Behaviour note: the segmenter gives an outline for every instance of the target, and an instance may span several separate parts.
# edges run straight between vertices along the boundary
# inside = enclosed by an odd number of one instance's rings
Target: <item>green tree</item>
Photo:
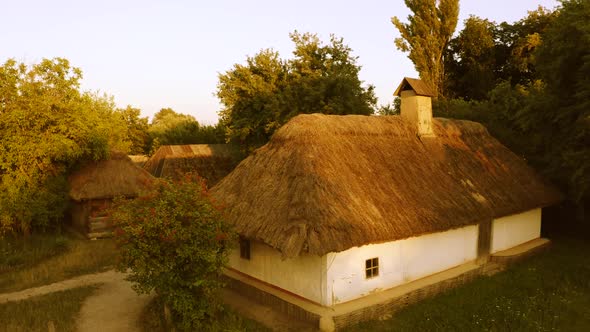
[[[551,22],[556,18],[556,13],[539,6],[536,10],[530,11],[526,17],[512,24],[504,22],[497,24],[488,20],[472,16],[465,20],[464,29],[454,38],[450,41],[448,50],[444,57],[446,74],[445,89],[448,97],[470,100],[486,100],[489,92],[502,82],[509,81],[512,86],[520,85],[525,86],[532,84],[541,77],[536,72],[536,63],[535,50],[543,43],[543,36]]]
[[[517,24],[519,28],[528,27],[521,36],[512,36],[512,46],[518,47],[520,39],[538,34],[542,39],[526,57],[531,60],[524,69],[520,69],[517,80],[524,79],[524,84],[516,84],[509,80],[502,81],[490,91],[485,99],[478,102],[452,101],[435,103],[437,115],[470,119],[484,123],[493,135],[514,151],[526,158],[528,162],[562,189],[567,196],[563,219],[585,221],[588,228],[587,209],[590,204],[590,49],[590,2],[579,0],[562,1],[563,7],[550,14],[539,15],[539,11],[531,13]],[[513,59],[503,64],[509,71],[516,67]],[[513,55],[521,51],[509,51]],[[502,42],[501,46],[509,45]],[[573,210],[576,214],[569,214]],[[534,22],[525,24],[521,22]]]
[[[562,7],[545,34],[543,43],[535,53],[537,68],[546,85],[546,93],[549,98],[538,112],[523,114],[522,120],[533,125],[542,125],[549,129],[551,134],[544,143],[545,161],[553,177],[566,184],[572,198],[584,206],[590,206],[590,38],[590,2],[581,0],[562,1]]]
[[[230,70],[219,75],[217,95],[224,107],[220,112],[221,125],[226,126],[226,134],[229,141],[240,143],[247,151],[265,143],[276,130],[295,115],[304,113],[347,114],[372,114],[375,108],[376,100],[372,86],[364,87],[358,77],[360,68],[357,64],[357,57],[352,56],[352,50],[344,44],[342,39],[331,35],[329,44],[323,44],[316,35],[307,33],[301,34],[296,31],[289,36],[295,45],[294,58],[290,60],[281,59],[278,53],[270,49],[263,50],[254,56],[247,58],[245,65],[237,64]]]
[[[127,135],[131,145],[129,149],[129,154],[145,154],[149,152],[148,145],[149,141],[148,126],[148,117],[140,117],[140,109],[127,106],[126,108],[116,110],[123,118],[127,127]]]
[[[403,52],[409,52],[409,57],[412,61],[422,80],[429,84],[434,90],[436,98],[445,96],[444,86],[445,74],[444,61],[443,57],[457,25],[459,10],[459,0],[405,0],[406,5],[414,14],[408,16],[408,23],[403,23],[396,17],[392,17],[392,22],[402,37],[395,39],[396,47]]]
[[[148,128],[150,147],[153,151],[153,141],[156,140],[162,145],[187,144],[197,144],[197,133],[199,128],[199,124],[193,116],[179,113],[170,108],[164,108],[154,115],[154,117]]]
[[[496,61],[495,51],[496,43],[495,39],[496,25],[492,22],[471,15],[464,23],[464,28],[458,35],[450,41],[447,55],[445,57],[445,67],[447,75],[445,83],[445,88],[448,97],[479,100],[485,99],[489,91],[493,89],[497,83],[496,70]]]
[[[129,144],[126,137],[125,125],[121,118],[115,114],[113,101],[110,97],[80,92],[81,70],[71,67],[67,59],[58,58],[51,60],[46,59],[30,67],[10,59],[0,67],[0,233],[11,231],[29,233],[33,228],[58,227],[65,211],[67,200],[67,172],[78,163],[84,160],[96,160],[106,158],[111,150],[127,151]]]
[[[187,330],[195,330],[207,322],[220,308],[218,292],[222,285],[221,279],[223,266],[227,262],[228,246],[235,238],[228,224],[222,220],[220,210],[210,201],[204,181],[194,177],[188,176],[181,181],[173,183],[163,179],[158,179],[151,190],[132,200],[121,198],[117,199],[110,213],[110,217],[116,227],[116,240],[120,247],[121,258],[117,267],[123,271],[131,270],[128,280],[134,283],[133,288],[140,293],[149,293],[153,291],[164,300],[181,322],[181,327]]]

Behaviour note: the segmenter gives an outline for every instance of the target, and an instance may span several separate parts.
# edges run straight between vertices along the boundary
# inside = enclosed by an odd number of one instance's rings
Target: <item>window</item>
[[[379,262],[378,258],[374,258],[366,260],[365,267],[366,279],[371,279],[369,278],[377,277],[379,274]]]
[[[244,259],[250,260],[250,240],[247,239],[241,236],[239,237],[240,249],[240,257]]]

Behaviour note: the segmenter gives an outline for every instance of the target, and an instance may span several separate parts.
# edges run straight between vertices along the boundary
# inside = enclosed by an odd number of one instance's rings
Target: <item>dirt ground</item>
[[[58,291],[90,285],[100,285],[97,291],[85,300],[81,308],[76,323],[78,332],[99,332],[140,331],[139,320],[142,311],[154,295],[138,295],[131,287],[131,283],[125,280],[125,274],[111,270],[106,272],[86,275],[55,283],[11,293],[0,294],[0,304],[12,301],[18,301]],[[294,321],[268,307],[256,303],[231,291],[227,290],[223,292],[224,302],[246,317],[256,320],[274,331],[311,331],[316,330],[305,324]]]

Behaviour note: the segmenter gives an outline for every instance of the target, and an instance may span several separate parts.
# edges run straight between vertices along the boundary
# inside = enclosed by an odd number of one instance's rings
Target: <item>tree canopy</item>
[[[193,116],[179,113],[170,108],[164,108],[155,114],[147,129],[148,141],[145,150],[146,153],[153,153],[160,145],[197,144],[207,144],[224,143],[225,139],[225,132],[224,127],[220,125],[210,126],[201,126]]]
[[[125,122],[115,110],[113,101],[108,97],[79,91],[82,74],[78,68],[72,67],[66,59],[57,58],[52,60],[45,59],[31,67],[10,59],[0,67],[0,232],[13,231],[28,233],[32,228],[54,226],[61,220],[67,201],[67,191],[66,174],[69,169],[84,160],[99,160],[107,157],[112,150],[127,152],[129,145]]]
[[[322,43],[317,35],[308,33],[301,34],[296,31],[289,36],[295,45],[294,58],[289,60],[281,59],[276,51],[267,48],[246,59],[246,64],[237,64],[230,70],[219,75],[217,94],[223,106],[219,113],[221,123],[227,127],[227,136],[229,141],[239,143],[247,149],[264,144],[277,129],[295,115],[305,113],[346,114],[373,114],[376,102],[372,86],[364,87],[358,76],[360,69],[350,47],[344,44],[343,39],[331,35],[329,44]]]
[[[512,25],[504,23],[499,25],[473,17],[466,22],[465,28],[453,42],[452,53],[457,65],[450,76],[451,84],[459,90],[456,96],[462,98],[434,103],[437,115],[475,120],[484,123],[492,134],[513,150],[526,158],[529,163],[559,186],[566,195],[566,203],[571,207],[562,212],[570,219],[587,221],[586,215],[590,200],[590,2],[581,0],[562,1],[562,7],[552,11],[541,8],[530,12],[526,17]],[[488,75],[494,77],[481,86],[474,81],[474,77],[488,78]],[[494,46],[490,42],[489,36],[493,36]],[[571,215],[571,210],[578,211]]]
[[[513,85],[519,84],[524,85],[528,84],[539,78],[536,70],[535,51],[542,43],[543,36],[551,22],[555,19],[556,13],[539,6],[536,10],[530,11],[526,17],[512,24],[504,22],[498,24],[494,22],[474,16],[465,20],[463,30],[451,40],[445,56],[445,88],[448,97],[470,100],[482,100],[487,98],[487,94],[498,84],[504,81],[509,81]]]
[[[436,97],[445,95],[444,86],[445,72],[443,56],[457,25],[459,12],[459,0],[405,0],[406,6],[414,13],[408,16],[408,23],[402,23],[397,17],[393,17],[391,21],[401,34],[400,38],[395,39],[395,43],[398,49],[404,52],[409,52],[409,57],[412,61],[422,80],[429,84],[433,89]]]
[[[222,270],[227,260],[229,246],[235,238],[230,225],[224,222],[220,210],[210,200],[205,183],[202,179],[188,175],[178,183],[159,178],[150,189],[131,201],[119,197],[110,211],[110,217],[116,228],[115,237],[120,249],[120,259],[117,267],[122,271],[131,271],[128,279],[134,283],[134,289],[142,294],[154,291],[171,307],[173,313],[180,318],[181,326],[186,330],[201,330],[208,321],[220,308],[217,291],[222,287]]]

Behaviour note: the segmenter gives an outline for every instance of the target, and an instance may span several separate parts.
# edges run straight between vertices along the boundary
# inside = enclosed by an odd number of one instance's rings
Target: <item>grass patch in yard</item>
[[[481,277],[473,282],[407,307],[394,314],[391,319],[380,321],[370,321],[351,327],[346,331],[530,331],[590,331],[590,245],[580,240],[566,239],[554,240],[552,247],[548,251],[512,267],[508,270],[490,277]]]
[[[39,331],[50,331],[50,325],[53,325],[53,331],[75,331],[76,317],[80,310],[82,302],[96,290],[96,286],[87,286],[48,294],[17,302],[11,302],[0,304],[0,332]]]
[[[201,331],[219,332],[224,331],[257,332],[271,331],[269,329],[257,322],[240,316],[229,308],[224,307],[224,311],[212,325],[205,328]],[[164,314],[163,303],[161,299],[157,297],[150,302],[142,312],[141,323],[142,330],[146,332],[166,332],[173,331],[172,327],[167,326]],[[174,327],[177,332],[179,327]]]
[[[114,265],[116,254],[116,247],[112,239],[104,239],[93,241],[76,238],[68,234],[35,234],[28,237],[6,237],[0,239],[0,293],[11,292],[47,284],[67,279],[84,274],[105,271]]]

